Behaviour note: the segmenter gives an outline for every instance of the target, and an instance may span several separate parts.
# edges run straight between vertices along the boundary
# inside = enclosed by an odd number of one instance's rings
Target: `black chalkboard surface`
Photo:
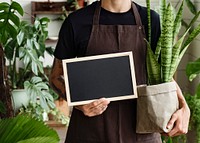
[[[65,81],[67,101],[69,106],[86,104],[91,102],[97,99],[104,97],[111,101],[122,100],[128,99],[137,98],[136,83],[135,78],[134,65],[133,61],[132,52],[124,52],[122,53],[118,53],[101,55],[70,59],[63,60],[64,79]]]

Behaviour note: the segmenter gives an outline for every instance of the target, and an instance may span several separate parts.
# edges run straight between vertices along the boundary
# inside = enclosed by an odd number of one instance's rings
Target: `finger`
[[[94,108],[91,110],[90,111],[87,116],[92,117],[92,116],[96,116],[101,114],[106,110],[108,106],[99,106],[95,108]]]
[[[169,122],[168,123],[166,128],[168,129],[172,129],[175,123],[178,118],[178,113],[176,111],[172,116]]]
[[[170,136],[175,136],[181,134],[182,134],[182,128],[183,130],[182,124],[178,118],[176,121],[176,124],[175,125],[170,132],[167,134]]]
[[[97,108],[101,107],[106,106],[111,102],[105,98],[100,98],[102,99],[99,99],[91,103],[90,108]]]

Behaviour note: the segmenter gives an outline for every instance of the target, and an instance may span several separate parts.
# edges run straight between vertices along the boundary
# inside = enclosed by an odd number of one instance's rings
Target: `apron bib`
[[[101,115],[93,117],[86,117],[80,110],[74,109],[72,114],[67,136],[66,143],[161,143],[160,139],[158,134],[139,135],[135,133],[136,127],[136,100],[125,100],[123,101],[115,101],[110,103],[106,111]],[[122,52],[132,51],[134,60],[136,77],[137,85],[146,84],[146,44],[144,40],[145,36],[144,28],[141,21],[140,16],[134,3],[132,3],[132,7],[133,13],[135,17],[136,25],[99,25],[99,20],[101,7],[100,2],[97,2],[95,13],[94,13],[92,30],[89,41],[86,53],[86,56],[98,55],[103,54]]]

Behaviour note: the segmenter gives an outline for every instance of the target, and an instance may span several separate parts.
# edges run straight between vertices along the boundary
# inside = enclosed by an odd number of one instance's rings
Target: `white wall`
[[[196,38],[187,51],[181,62],[177,72],[177,80],[183,91],[189,91],[193,92],[195,87],[195,83],[199,82],[199,79],[194,82],[193,84],[189,83],[185,73],[185,68],[188,61],[194,60],[199,57],[200,53],[200,46],[199,48],[200,42],[200,36],[197,37],[199,38]],[[22,19],[26,20],[31,21],[31,15],[30,17],[31,11],[31,1],[29,0],[15,0],[18,2],[22,5],[26,13]],[[56,21],[49,23],[49,34],[52,38],[53,37],[57,36],[60,28],[60,25],[63,23]],[[184,20],[189,21],[190,21],[193,15],[191,14],[187,8],[188,7],[185,7],[183,16]],[[50,65],[51,67],[53,59],[50,57],[46,57],[44,60],[44,66]],[[151,4],[152,8],[154,8],[158,6],[160,0],[151,0]],[[144,6],[146,5],[146,0],[133,0],[137,3]],[[196,8],[200,10],[200,0],[193,0],[195,4]],[[170,0],[170,2],[174,5],[175,5],[180,1],[178,0]],[[56,18],[56,15],[46,15],[51,19],[52,19]],[[200,17],[197,22],[194,24],[198,25],[200,22]],[[49,43],[49,45],[55,46],[56,43]],[[47,0],[32,0],[35,1],[49,1]],[[67,1],[65,0],[50,0],[53,1]],[[96,0],[89,0],[89,3],[91,3]],[[11,0],[4,0],[2,1],[8,2]]]

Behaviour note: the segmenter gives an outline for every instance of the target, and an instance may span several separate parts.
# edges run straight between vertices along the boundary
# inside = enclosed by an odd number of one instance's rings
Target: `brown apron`
[[[72,114],[70,123],[67,134],[66,143],[161,143],[160,135],[156,133],[152,134],[139,135],[135,133],[136,127],[136,100],[125,100],[123,101],[115,101],[110,103],[106,111],[101,115],[93,117],[86,117],[80,110],[74,109]],[[137,84],[142,84],[146,83],[146,57],[146,45],[144,41],[145,33],[140,17],[140,16],[134,3],[132,6],[133,12],[135,17],[136,25],[99,25],[100,10],[101,10],[100,2],[97,2],[95,13],[93,19],[93,25],[91,34],[88,45],[86,54],[87,56],[128,51],[132,51],[133,53],[136,72]]]

